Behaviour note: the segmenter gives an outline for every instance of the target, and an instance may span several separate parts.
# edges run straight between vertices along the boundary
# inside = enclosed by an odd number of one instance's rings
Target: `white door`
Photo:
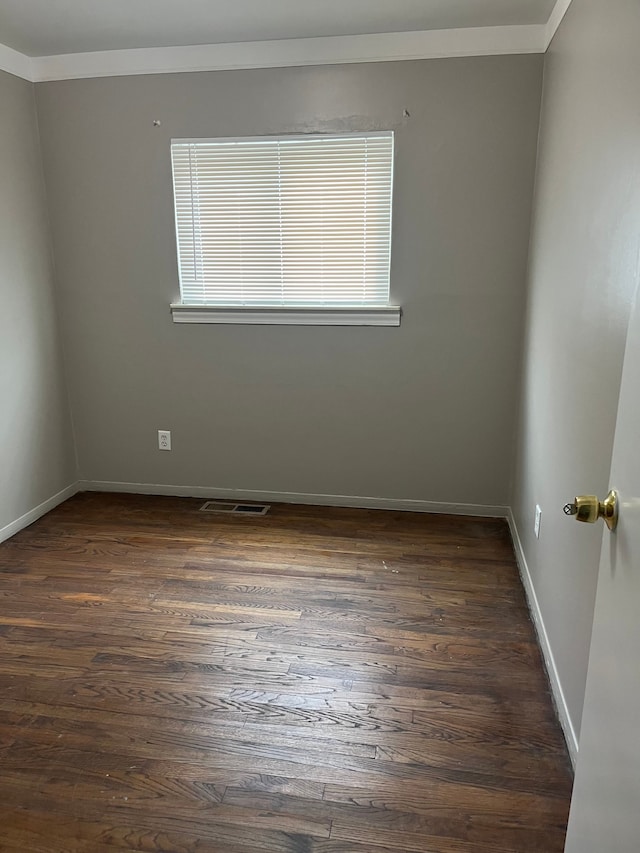
[[[581,736],[565,853],[638,853],[640,849],[640,307],[637,300],[632,313],[624,365],[610,483],[619,492],[620,516],[617,532],[610,533],[605,529],[602,549]]]

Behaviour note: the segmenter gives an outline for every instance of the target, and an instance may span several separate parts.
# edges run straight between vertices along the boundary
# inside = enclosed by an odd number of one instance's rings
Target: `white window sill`
[[[401,308],[397,306],[347,307],[259,307],[192,305],[172,302],[171,309],[174,323],[217,324],[303,325],[358,326],[400,326]]]

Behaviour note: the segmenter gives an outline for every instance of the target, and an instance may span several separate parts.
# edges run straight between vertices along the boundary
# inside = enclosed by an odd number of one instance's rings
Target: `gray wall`
[[[57,276],[82,477],[97,480],[492,504],[506,504],[512,459],[522,313],[543,57],[539,56],[499,57],[66,81],[38,85],[37,94],[57,267]],[[392,295],[404,308],[400,329],[173,325],[168,306],[178,295],[169,153],[170,138],[377,128],[397,129]],[[165,454],[156,449],[156,429],[172,429],[174,451]]]
[[[607,493],[626,331],[638,267],[639,215],[636,179],[640,169],[640,142],[637,131],[640,27],[636,0],[574,0],[546,58],[539,160],[532,241],[523,396],[514,505],[516,520],[576,734],[580,728],[603,525],[578,525],[562,516],[562,505],[579,493]],[[544,508],[540,540],[533,538],[534,504]]]
[[[52,265],[33,88],[32,84],[0,71],[0,278],[0,489],[0,531],[18,518],[75,481],[76,475],[67,396],[62,374],[52,287]]]

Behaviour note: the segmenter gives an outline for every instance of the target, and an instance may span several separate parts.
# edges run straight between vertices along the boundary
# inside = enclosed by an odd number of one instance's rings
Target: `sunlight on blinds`
[[[277,306],[372,306],[388,304],[390,255],[393,158],[393,132],[323,136],[202,140],[177,140],[172,143],[172,157],[181,294],[184,305]]]

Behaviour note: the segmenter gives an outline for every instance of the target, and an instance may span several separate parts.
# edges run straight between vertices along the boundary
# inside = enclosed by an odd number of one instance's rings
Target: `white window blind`
[[[172,156],[181,296],[183,305],[246,306],[383,306],[389,303],[389,282],[393,153],[393,132],[331,136],[195,140],[175,140],[172,144]]]

